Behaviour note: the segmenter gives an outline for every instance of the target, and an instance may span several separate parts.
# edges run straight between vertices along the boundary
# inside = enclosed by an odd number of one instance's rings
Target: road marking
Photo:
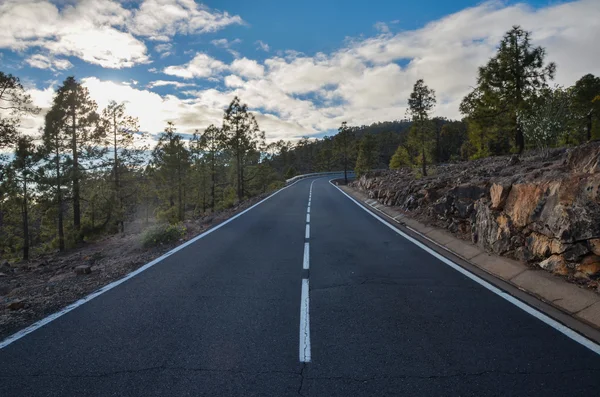
[[[309,212],[310,206],[307,211],[306,219],[306,223],[310,223],[310,212],[309,214],[310,210]]]
[[[307,208],[307,213],[310,214],[310,203]]]
[[[94,292],[84,297],[56,312],[40,320],[8,337],[0,342],[0,350],[23,337],[66,314],[87,302],[112,289],[157,264],[178,251],[192,244],[236,219],[279,193],[284,190],[294,185],[303,179],[301,179],[276,191],[267,197],[243,211],[186,242],[148,263],[126,275],[122,278],[114,281],[106,285]]]
[[[330,184],[336,188],[349,199],[380,222],[398,234],[427,252],[455,270],[497,295],[560,332],[574,341],[582,345],[595,353],[600,355],[600,345],[587,338],[564,325],[538,310],[530,306],[498,288],[433,250],[422,243],[406,234],[382,218],[370,211],[349,195],[337,186],[333,184],[330,179]]]
[[[309,363],[311,360],[310,326],[309,313],[309,279],[303,279],[302,282],[301,298],[300,321],[300,333],[299,356],[300,362]]]
[[[308,270],[309,268],[309,243],[307,242],[306,241],[304,246],[303,265],[303,269]]]
[[[306,224],[305,235],[305,239],[309,239],[310,237],[310,224]]]

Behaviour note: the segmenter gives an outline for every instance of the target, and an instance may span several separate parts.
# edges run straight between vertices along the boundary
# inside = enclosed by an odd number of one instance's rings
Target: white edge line
[[[599,345],[543,313],[496,287],[443,256],[420,242],[409,236],[363,206],[357,201],[337,186],[333,184],[330,179],[329,183],[337,189],[362,209],[404,238],[411,242],[462,274],[499,296],[536,318],[550,326],[576,342],[582,345],[600,356],[600,345]]]
[[[309,268],[309,255],[310,247],[309,242],[305,242],[304,248],[303,263],[303,269],[308,270]]]
[[[32,332],[64,315],[87,302],[112,289],[162,261],[171,255],[224,226],[287,188],[292,186],[303,179],[299,180],[276,191],[267,197],[236,215],[215,226],[199,235],[176,247],[168,252],[128,274],[122,278],[112,282],[56,312],[11,335],[5,339],[0,344],[0,349],[2,349]]]
[[[300,362],[304,362],[306,363],[311,361],[310,327],[309,310],[309,279],[302,279],[300,319],[300,333],[299,356]]]

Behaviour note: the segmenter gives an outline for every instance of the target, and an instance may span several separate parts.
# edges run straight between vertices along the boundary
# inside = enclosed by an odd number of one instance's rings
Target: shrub
[[[146,230],[142,235],[142,245],[146,248],[174,242],[182,238],[186,234],[186,229],[184,225],[180,223],[181,224],[161,224],[153,226]]]

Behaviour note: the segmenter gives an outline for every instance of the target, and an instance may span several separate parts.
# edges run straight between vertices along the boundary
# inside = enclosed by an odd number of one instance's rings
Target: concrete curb
[[[361,202],[373,211],[380,213],[390,220],[410,230],[436,245],[495,278],[499,279],[556,308],[574,319],[590,326],[600,332],[600,294],[580,287],[542,270],[537,270],[517,261],[489,253],[480,247],[454,236],[444,229],[429,226],[407,216],[401,211],[381,204],[361,192],[347,186],[340,186],[345,192]]]

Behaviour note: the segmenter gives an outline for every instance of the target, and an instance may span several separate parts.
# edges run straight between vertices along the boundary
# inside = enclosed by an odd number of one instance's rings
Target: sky
[[[510,1],[422,0],[409,2],[397,0],[343,1],[207,0],[0,0],[0,71],[18,76],[43,113],[22,122],[23,131],[34,135],[43,122],[43,114],[50,106],[55,90],[71,74],[84,83],[101,110],[111,100],[126,103],[128,113],[139,118],[141,129],[154,134],[161,131],[172,120],[182,134],[204,129],[211,124],[220,125],[224,109],[236,94],[250,107],[269,141],[332,135],[344,120],[354,126],[401,119],[406,115],[407,99],[416,80],[421,78],[436,91],[438,102],[433,115],[460,119],[459,103],[476,82],[477,69],[493,55],[503,34],[516,24],[531,32],[533,44],[547,48],[547,61],[557,62],[556,84],[569,86],[586,73],[600,75],[600,53],[597,49],[600,36],[600,0],[561,1],[553,0]]]

